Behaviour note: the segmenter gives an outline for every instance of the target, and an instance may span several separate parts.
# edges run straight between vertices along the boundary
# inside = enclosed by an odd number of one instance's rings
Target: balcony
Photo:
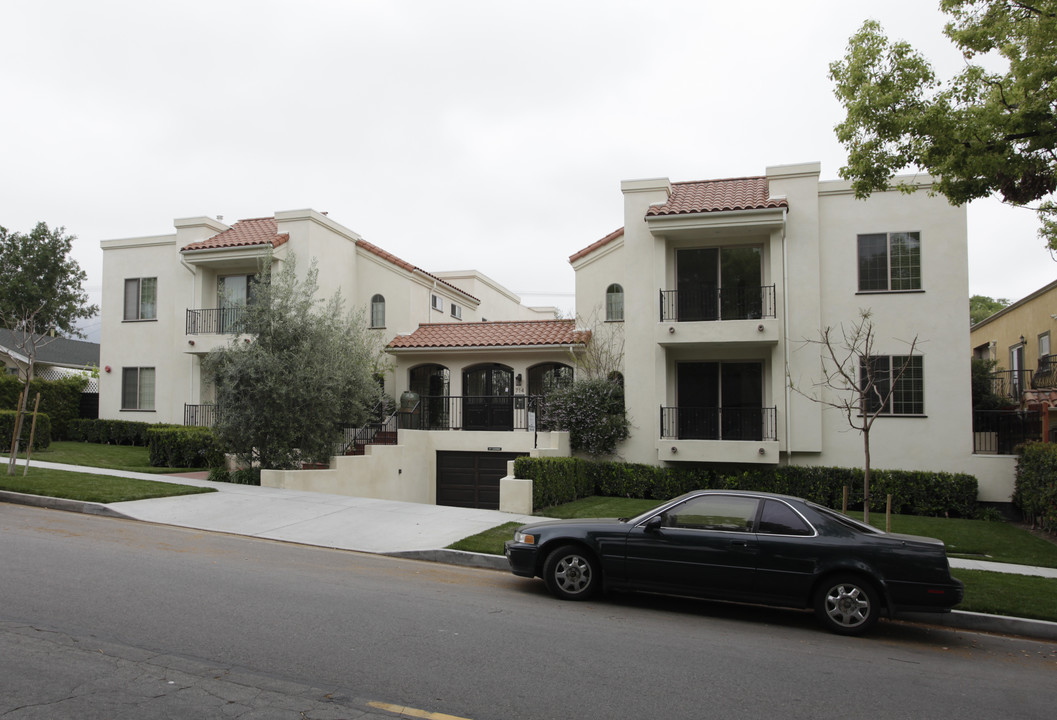
[[[777,440],[777,408],[731,408],[661,407],[661,439],[750,441]]]
[[[776,317],[775,285],[758,287],[736,287],[732,288],[700,287],[687,290],[660,290],[660,322],[700,322],[734,320],[756,320]]]
[[[440,431],[456,430],[477,431],[527,431],[542,430],[540,414],[543,404],[542,396],[421,396],[416,409],[410,413],[401,414],[400,429]]]
[[[227,334],[238,334],[243,332],[245,306],[232,306],[228,307],[205,309],[187,309],[186,314],[186,325],[185,334],[190,335]]]
[[[1039,358],[1038,363],[1038,367],[1030,379],[1030,387],[1033,389],[1057,389],[1057,357],[1051,355],[1047,355]]]
[[[996,395],[1008,398],[1016,403],[1020,403],[1022,392],[1035,387],[1035,381],[1032,370],[1000,370],[991,374],[992,392]]]

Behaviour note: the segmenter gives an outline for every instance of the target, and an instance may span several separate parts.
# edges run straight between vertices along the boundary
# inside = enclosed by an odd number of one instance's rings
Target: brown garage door
[[[447,506],[489,509],[499,509],[499,480],[507,475],[507,462],[527,453],[477,452],[437,452],[437,504]]]

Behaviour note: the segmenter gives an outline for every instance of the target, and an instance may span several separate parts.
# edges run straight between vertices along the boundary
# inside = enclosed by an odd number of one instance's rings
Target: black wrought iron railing
[[[241,306],[204,309],[187,309],[186,314],[186,328],[185,333],[189,335],[208,334],[237,334],[244,331],[244,322],[245,308]]]
[[[398,413],[400,428],[437,431],[442,430],[465,430],[520,431],[543,430],[542,423],[543,398],[539,396],[504,395],[500,396],[420,396],[417,408],[412,412]]]
[[[1050,389],[1057,388],[1057,357],[1051,355],[1047,355],[1039,358],[1037,368],[1034,372],[1031,379],[1031,388],[1036,389]]]
[[[973,411],[973,426],[974,454],[989,454],[1013,455],[1017,446],[1026,442],[1042,440],[1042,423],[1041,414],[1036,411],[979,411]]]
[[[660,291],[660,322],[688,322],[772,318],[776,317],[775,286],[722,288],[707,286],[685,289]]]
[[[1009,398],[1019,402],[1023,391],[1033,387],[1033,371],[1026,369],[1020,370],[1001,370],[993,372],[991,376],[992,386],[992,392],[997,395]]]
[[[666,439],[756,441],[777,439],[777,411],[776,407],[764,408],[712,408],[690,407],[661,407],[661,437]]]
[[[336,454],[362,454],[363,449],[368,445],[396,445],[398,441],[398,414],[394,413],[386,417],[367,423],[361,427],[351,426],[343,426],[343,440]],[[377,414],[382,406],[380,405],[374,409]]]
[[[196,426],[211,427],[215,424],[217,417],[217,405],[213,404],[184,404],[184,420],[183,424],[187,426]]]

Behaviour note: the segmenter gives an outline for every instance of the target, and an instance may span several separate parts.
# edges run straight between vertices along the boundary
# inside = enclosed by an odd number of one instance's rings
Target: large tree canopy
[[[70,255],[75,236],[67,235],[63,227],[49,229],[46,223],[41,222],[29,233],[11,232],[0,226],[0,322],[5,327],[32,335],[43,335],[54,331],[67,336],[84,337],[75,324],[77,320],[91,317],[99,310],[96,306],[88,304],[88,297],[82,286],[87,275]]]
[[[860,198],[888,188],[895,173],[907,168],[920,168],[939,178],[935,189],[956,205],[998,193],[1005,202],[1038,210],[1042,224],[1040,233],[1051,249],[1057,249],[1057,206],[1052,199],[1057,180],[1057,0],[941,0],[940,8],[952,18],[944,32],[963,54],[966,67],[950,80],[940,81],[928,61],[906,42],[890,42],[877,22],[868,20],[850,40],[846,58],[829,66],[836,94],[846,110],[846,119],[836,127],[837,137],[849,151],[848,165],[840,170]],[[1003,73],[987,69],[1000,63]]]
[[[973,325],[991,316],[1009,305],[1010,301],[1004,298],[993,299],[991,297],[979,295],[974,295],[970,297],[969,305],[970,315],[970,324]]]
[[[292,469],[305,460],[326,461],[332,455],[343,425],[361,425],[382,396],[374,375],[382,369],[377,337],[367,328],[362,312],[348,312],[339,293],[326,301],[318,297],[317,268],[314,261],[303,280],[297,278],[295,258],[291,255],[275,275],[266,269],[258,277],[251,303],[245,308],[242,329],[247,335],[234,338],[230,344],[209,353],[202,366],[215,383],[218,412],[215,430],[223,445],[245,463],[256,462],[263,468]]]

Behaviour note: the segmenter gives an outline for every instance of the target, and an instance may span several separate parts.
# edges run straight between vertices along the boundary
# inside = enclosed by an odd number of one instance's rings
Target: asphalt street
[[[843,638],[822,632],[808,613],[622,594],[587,603],[562,603],[551,599],[539,582],[496,571],[420,562],[94,516],[0,504],[0,712],[5,718],[102,717],[410,717],[532,720],[653,716],[753,718],[779,713],[786,718],[995,718],[1050,718],[1057,695],[1057,644],[899,623],[885,623],[869,638]],[[405,708],[425,715],[398,714],[380,708]]]

